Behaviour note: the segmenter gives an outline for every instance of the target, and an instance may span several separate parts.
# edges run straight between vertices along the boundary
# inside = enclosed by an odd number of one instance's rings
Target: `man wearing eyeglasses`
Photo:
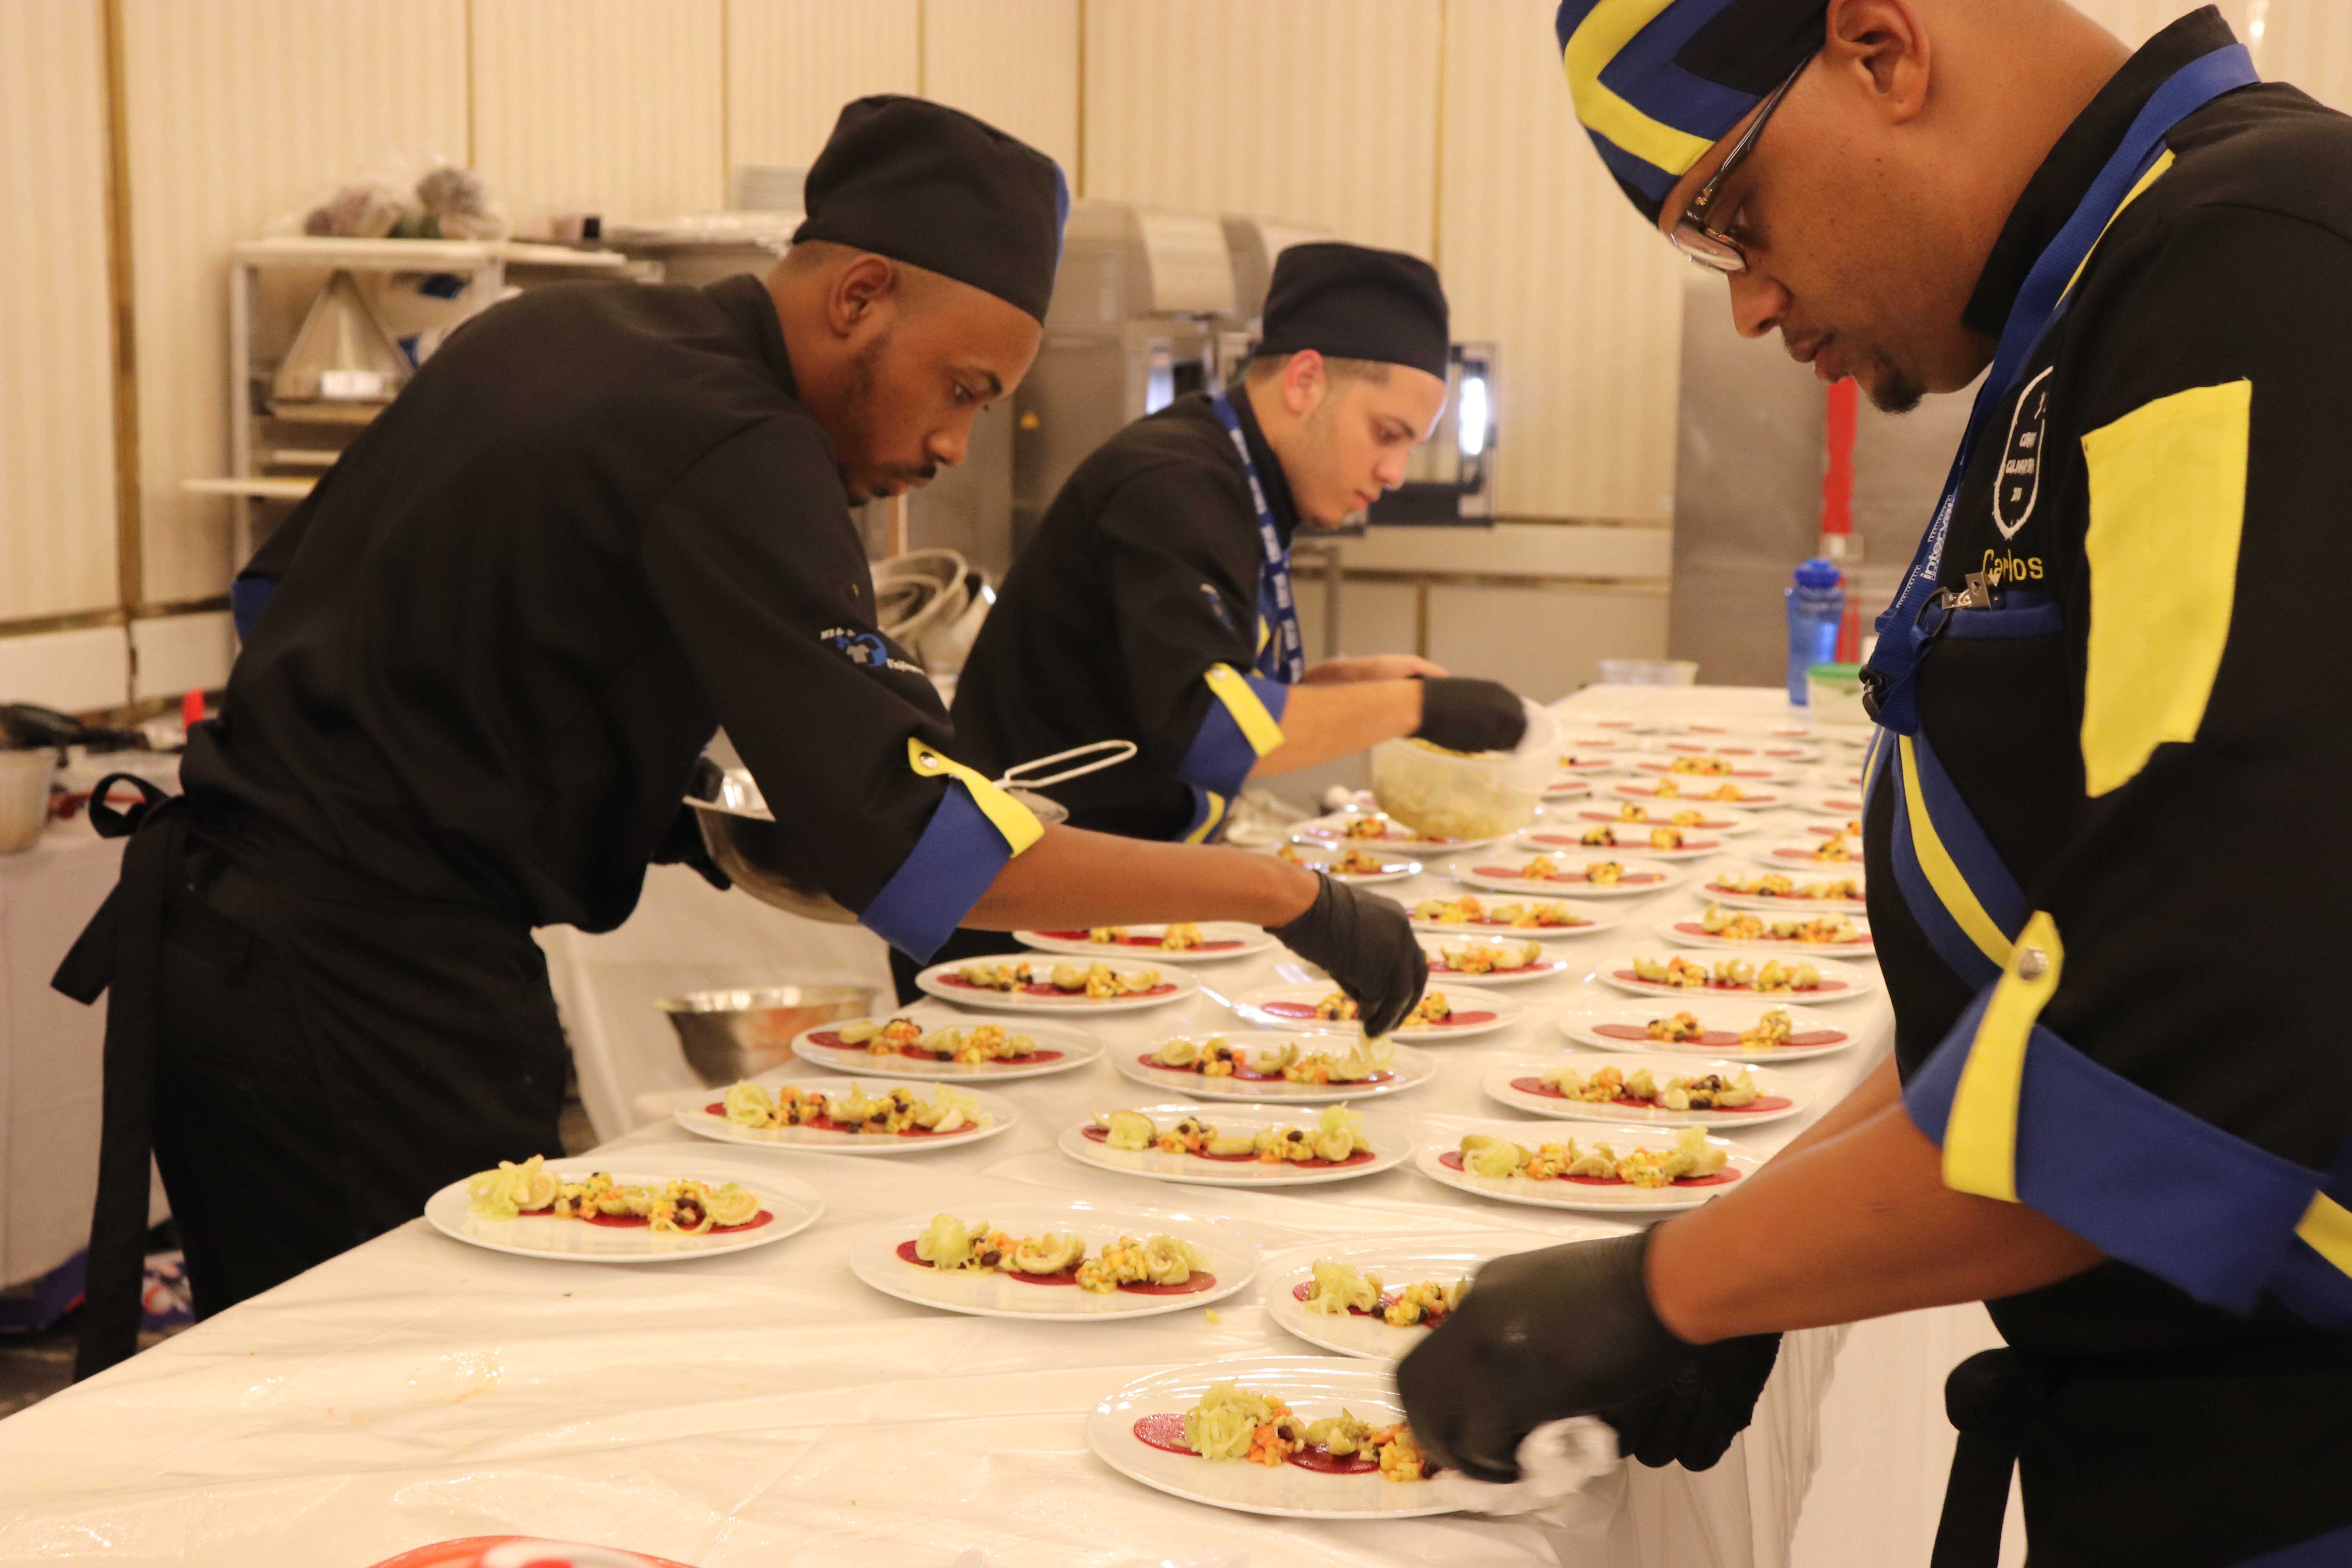
[[[1520,1438],[1545,1420],[1598,1412],[1644,1463],[1712,1464],[1748,1419],[1783,1331],[1982,1300],[2009,1343],[1955,1370],[1947,1402],[1960,1435],[1934,1560],[1937,1568],[1993,1564],[2013,1468],[2036,1568],[2352,1563],[2352,816],[2329,805],[2352,773],[2352,669],[2330,622],[2352,555],[2339,473],[2352,403],[2352,121],[2256,73],[2215,10],[2186,15],[2135,53],[2059,0],[1567,0],[1557,26],[1577,113],[1627,195],[1679,250],[1727,278],[1735,323],[1896,412],[1985,377],[1948,483],[1865,675],[1875,720],[1864,824],[1873,926],[1896,1020],[1894,1058],[1747,1183],[1648,1233],[1502,1259],[1399,1372],[1410,1420],[1432,1456],[1483,1479],[1510,1479]]]

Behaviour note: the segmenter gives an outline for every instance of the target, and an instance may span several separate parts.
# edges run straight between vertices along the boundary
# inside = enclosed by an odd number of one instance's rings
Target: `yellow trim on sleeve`
[[[2011,943],[1985,909],[1939,839],[1924,797],[1916,760],[1916,742],[1911,736],[1898,736],[1897,742],[1901,779],[1916,857],[1933,890],[1964,933],[1995,965],[2006,966],[2011,958]]]
[[[1262,653],[1272,640],[1272,628],[1264,617],[1260,616],[1257,622],[1258,634],[1255,651]]]
[[[1043,826],[1032,812],[975,769],[956,762],[915,737],[908,738],[908,761],[914,772],[925,777],[950,777],[964,784],[980,809],[1007,842],[1013,855],[1017,857],[1042,837]]]
[[[2168,147],[2133,186],[2103,226],[2100,234],[2069,279],[2061,297],[2062,300],[2069,295],[2116,219],[2172,166],[2175,161],[2174,154]]]
[[[2092,601],[2081,737],[2087,795],[2103,795],[2136,777],[2159,743],[2194,741],[2221,662],[2231,626],[2246,490],[2252,382],[2242,380],[2161,397],[2082,437],[2088,474],[2089,518],[2085,544]]]
[[[1647,26],[1675,0],[1601,0],[1572,32],[1563,50],[1563,63],[1579,121],[1625,152],[1677,177],[1688,172],[1711,147],[1713,142],[1676,129],[1653,119],[1600,82],[1601,72]]]
[[[1238,671],[1227,665],[1214,665],[1202,676],[1213,695],[1223,704],[1256,755],[1262,758],[1283,744],[1283,731],[1258,695]]]
[[[2323,1193],[2316,1193],[2301,1221],[2297,1224],[2295,1234],[2340,1271],[2352,1276],[2352,1213]]]
[[[1183,837],[1182,843],[1196,845],[1206,843],[1223,819],[1227,807],[1227,799],[1215,792],[1203,790],[1202,794],[1206,796],[1208,807],[1202,823]]]
[[[2063,968],[2063,948],[2053,919],[2037,910],[2018,940],[2014,953],[1981,1018],[1958,1077],[1946,1126],[1942,1152],[1942,1175],[1947,1188],[2014,1203],[2017,1127],[2022,1079],[2031,1031],[2057,986]]]

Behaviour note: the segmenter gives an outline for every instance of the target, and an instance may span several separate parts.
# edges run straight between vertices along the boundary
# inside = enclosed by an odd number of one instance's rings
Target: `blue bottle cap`
[[[1795,568],[1794,580],[1797,586],[1804,588],[1829,588],[1841,586],[1843,580],[1841,571],[1834,563],[1823,557],[1813,557],[1803,562]]]

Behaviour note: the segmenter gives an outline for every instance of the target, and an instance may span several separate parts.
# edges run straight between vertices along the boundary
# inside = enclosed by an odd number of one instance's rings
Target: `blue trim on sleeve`
[[[233,621],[240,643],[249,640],[254,627],[278,586],[278,579],[265,575],[245,574],[233,579],[229,592]]]
[[[1230,800],[1238,796],[1260,756],[1223,700],[1213,692],[1203,720],[1174,775],[1179,781]],[[1283,683],[1255,673],[1242,677],[1278,725],[1286,710],[1289,688]]]
[[[2314,1268],[2290,1267],[2292,1251],[2309,1251],[2294,1234],[2321,1182],[2317,1174],[2223,1131],[2091,1059],[2048,1028],[2036,1024],[2029,1039],[2018,1108],[2015,1184],[2019,1200],[2091,1241],[2109,1255],[2164,1279],[2201,1301],[2242,1312],[2251,1310],[2264,1289],[2294,1276],[2299,1315],[2352,1313],[2352,1280],[2334,1269],[2332,1285]],[[1986,991],[1905,1086],[1905,1108],[1924,1134],[1941,1146],[1955,1088],[1990,994]]]
[[[2236,1568],[2341,1568],[2344,1563],[2352,1563],[2352,1527],[2330,1531],[2323,1535],[2242,1562]]]
[[[929,962],[1013,857],[1008,843],[960,782],[951,780],[927,828],[898,868],[859,915],[860,922],[919,962]]]

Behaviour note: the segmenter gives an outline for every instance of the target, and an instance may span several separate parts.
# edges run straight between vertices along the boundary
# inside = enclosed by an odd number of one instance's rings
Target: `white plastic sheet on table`
[[[816,1185],[829,1206],[820,1226],[776,1246],[687,1266],[571,1267],[467,1248],[414,1222],[0,1425],[0,1563],[361,1565],[436,1539],[512,1531],[623,1546],[712,1568],[904,1564],[1591,1564],[1685,1568],[1785,1564],[1821,1441],[1817,1418],[1843,1331],[1790,1335],[1752,1428],[1710,1472],[1633,1470],[1625,1504],[1601,1538],[1567,1538],[1532,1523],[1458,1516],[1401,1523],[1322,1525],[1256,1519],[1180,1502],[1124,1480],[1088,1455],[1082,1417],[1104,1393],[1150,1371],[1223,1355],[1305,1352],[1245,1294],[1205,1312],[1076,1326],[962,1318],[889,1300],[856,1283],[844,1258],[859,1230],[890,1215],[951,1207],[969,1218],[1059,1192],[1227,1216],[1267,1249],[1387,1233],[1452,1235],[1475,1227],[1537,1230],[1592,1218],[1478,1201],[1402,1170],[1295,1194],[1176,1187],[1083,1168],[1050,1149],[1064,1121],[1151,1096],[1102,1062],[1070,1074],[1003,1085],[1026,1117],[1007,1137],[907,1161],[749,1152],[656,1125],[622,1140],[631,1157],[760,1159]],[[1512,1029],[1446,1047],[1437,1081],[1388,1103],[1398,1113],[1493,1114],[1475,1085],[1491,1064],[1561,1047],[1552,1017],[1603,993],[1577,979],[1524,987],[1531,1016]],[[1889,1016],[1880,995],[1838,1006],[1864,1040],[1845,1054],[1790,1065],[1827,1109],[1884,1053]],[[1204,1032],[1232,1020],[1206,995],[1166,1009],[1099,1020],[1106,1039],[1131,1051],[1178,1027]],[[1202,969],[1213,992],[1273,977],[1278,953]],[[1595,707],[1727,700],[1701,690],[1595,693]],[[1758,1153],[1779,1147],[1802,1122],[1791,1120],[1739,1135]],[[1554,944],[1598,959],[1601,938]]]

